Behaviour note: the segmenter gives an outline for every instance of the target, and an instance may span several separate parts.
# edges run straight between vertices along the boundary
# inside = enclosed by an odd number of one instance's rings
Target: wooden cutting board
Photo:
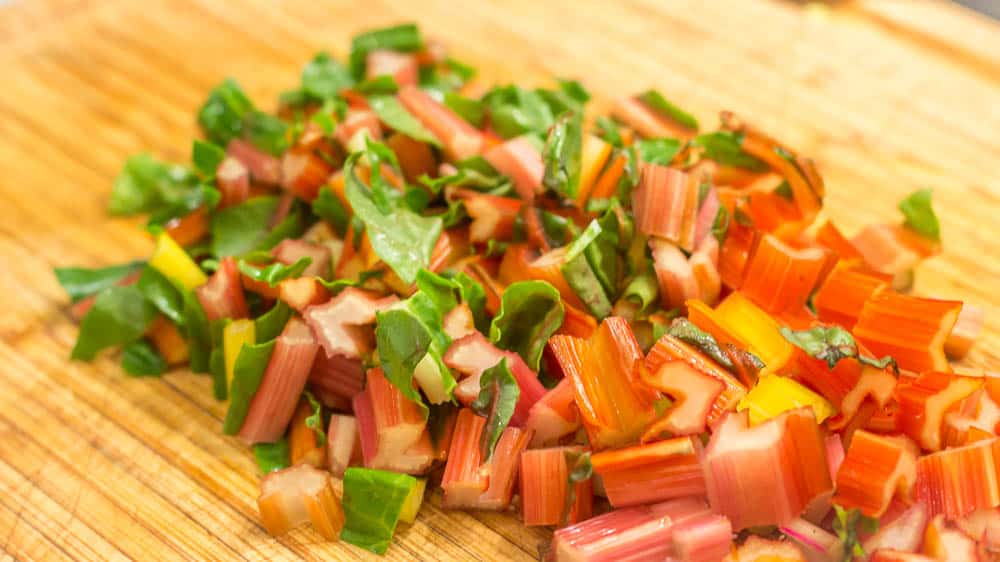
[[[218,433],[224,408],[211,399],[208,379],[182,372],[149,381],[124,378],[113,358],[86,365],[66,360],[77,330],[67,316],[67,300],[51,274],[52,266],[110,264],[147,255],[151,247],[135,220],[112,220],[104,211],[111,183],[126,156],[144,150],[174,161],[186,161],[196,129],[194,115],[206,92],[226,75],[237,78],[260,106],[272,107],[278,92],[297,83],[300,66],[319,48],[344,56],[351,34],[370,27],[414,19],[489,80],[543,83],[550,75],[579,78],[601,99],[655,86],[710,125],[720,109],[733,109],[818,160],[828,182],[828,212],[850,232],[870,221],[896,220],[895,202],[914,189],[933,185],[947,253],[921,266],[916,287],[923,294],[963,298],[988,308],[987,332],[967,363],[990,368],[999,356],[1000,264],[1000,24],[941,1],[872,0],[838,4],[837,8],[773,1],[642,0],[634,2],[505,0],[492,2],[314,2],[16,0],[0,9],[0,289],[4,310],[0,317],[0,545],[14,559],[221,559],[373,558],[355,547],[325,542],[309,529],[272,540],[258,525],[255,502],[259,475],[245,446]],[[445,512],[436,495],[425,506],[417,523],[401,528],[388,558],[432,560],[531,560],[548,533],[523,528],[511,514]]]

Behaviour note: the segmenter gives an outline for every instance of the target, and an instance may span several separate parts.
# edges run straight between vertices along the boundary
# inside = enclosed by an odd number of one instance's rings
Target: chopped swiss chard
[[[922,189],[914,192],[900,202],[899,207],[905,218],[904,226],[927,238],[936,242],[940,242],[940,227],[938,219],[931,205],[932,189]]]
[[[476,400],[472,403],[471,408],[478,414],[486,418],[486,423],[481,434],[480,447],[482,458],[485,462],[491,458],[498,439],[503,431],[509,424],[520,395],[520,389],[508,365],[506,357],[500,362],[484,371],[480,378],[480,391]]]
[[[138,377],[151,376],[161,376],[167,369],[167,363],[161,354],[146,340],[139,340],[128,343],[123,347],[122,358],[122,369],[129,375]]]
[[[83,299],[115,285],[131,274],[144,268],[145,262],[141,261],[135,261],[127,263],[103,268],[89,269],[76,267],[58,268],[54,270],[57,279],[70,298],[71,302],[76,303]]]
[[[544,281],[519,281],[508,286],[503,292],[500,308],[490,327],[490,340],[500,348],[518,353],[532,370],[537,372],[543,350],[549,338],[562,324],[565,313],[560,294],[556,288]]]
[[[253,453],[259,469],[263,475],[286,468],[290,465],[290,455],[289,446],[287,438],[282,439],[272,443],[258,443],[253,446]]]
[[[365,75],[367,54],[376,50],[388,50],[404,52],[411,52],[419,50],[424,44],[419,30],[415,24],[409,23],[365,32],[355,36],[352,40],[352,45],[349,62],[350,73],[354,79],[359,80]]]
[[[545,171],[542,182],[546,189],[552,190],[566,198],[572,199],[576,197],[580,180],[582,145],[582,115],[576,112],[561,116],[550,130],[543,153]]]
[[[103,349],[132,342],[140,339],[156,315],[156,309],[144,297],[141,291],[133,286],[113,286],[105,289],[98,294],[93,305],[81,321],[78,337],[71,354],[72,359],[91,360]]]
[[[391,128],[418,141],[440,147],[440,141],[393,96],[380,95],[369,97],[368,102],[381,121]]]
[[[344,541],[379,554],[384,554],[388,548],[404,507],[411,493],[417,486],[418,480],[412,476],[381,470],[352,467],[345,470],[343,482],[343,507],[346,518],[340,537]]]
[[[199,122],[206,135],[212,142],[224,146],[231,140],[239,138],[245,133],[245,120],[248,114],[254,110],[253,104],[238,84],[231,78],[225,80],[213,90],[199,112],[198,117]]]

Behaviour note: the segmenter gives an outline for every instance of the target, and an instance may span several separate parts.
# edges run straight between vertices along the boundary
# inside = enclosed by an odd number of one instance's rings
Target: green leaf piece
[[[486,417],[486,423],[481,434],[480,445],[480,451],[484,462],[488,461],[492,456],[495,446],[503,431],[509,423],[520,395],[520,389],[507,363],[507,359],[503,358],[495,365],[485,370],[482,374],[480,380],[480,392],[471,407],[477,414]]]
[[[253,445],[253,453],[258,466],[262,474],[267,474],[290,466],[290,450],[287,438],[283,438],[273,443],[258,443]]]
[[[156,316],[156,308],[148,303],[139,289],[133,286],[114,286],[105,289],[98,294],[93,305],[81,321],[78,337],[71,354],[72,359],[92,360],[100,350],[136,341],[142,337],[148,326]]]
[[[145,261],[134,261],[128,263],[101,268],[92,269],[73,267],[57,268],[53,271],[58,281],[70,298],[71,302],[76,303],[107,288],[115,285],[125,277],[145,267]]]
[[[533,371],[538,371],[542,353],[549,338],[562,324],[565,314],[560,294],[552,285],[544,281],[531,280],[515,282],[506,288],[501,299],[501,306],[490,327],[490,340],[500,348],[518,353]]]
[[[126,374],[136,377],[161,376],[168,368],[166,361],[150,343],[144,340],[138,340],[127,344],[123,347],[122,366]]]
[[[228,435],[234,435],[238,433],[244,422],[252,400],[260,385],[277,341],[272,340],[266,343],[251,345],[244,345],[240,351],[235,362],[229,396],[229,407],[223,425],[223,432]]]
[[[905,218],[904,226],[927,238],[936,242],[940,242],[940,224],[932,206],[932,189],[922,189],[914,192],[899,203],[899,208]]]

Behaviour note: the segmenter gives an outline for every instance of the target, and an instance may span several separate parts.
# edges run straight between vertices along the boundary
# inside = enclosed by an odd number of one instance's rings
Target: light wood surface
[[[246,447],[218,433],[224,408],[212,400],[208,378],[177,372],[155,381],[124,378],[112,357],[86,365],[66,360],[77,331],[67,314],[67,300],[50,272],[53,266],[98,266],[143,256],[152,248],[136,221],[110,219],[104,211],[112,180],[126,157],[141,150],[185,162],[196,128],[194,113],[209,89],[226,75],[237,78],[260,106],[272,108],[278,92],[297,83],[300,66],[319,48],[344,56],[351,34],[369,27],[414,19],[490,80],[541,83],[552,75],[580,78],[600,99],[655,86],[711,124],[720,109],[733,109],[818,160],[828,183],[828,212],[850,232],[869,221],[896,220],[895,202],[911,190],[932,185],[944,232],[945,254],[921,266],[916,287],[924,294],[961,298],[987,307],[987,331],[967,363],[994,369],[1000,350],[1000,236],[1000,24],[940,1],[870,0],[842,3],[837,8],[773,1],[640,0],[635,2],[506,0],[491,2],[332,2],[259,0],[251,2],[16,0],[0,9],[0,300],[0,544],[13,559],[352,559],[373,557],[351,546],[325,542],[309,529],[272,540],[258,525],[255,503],[258,475]],[[513,515],[443,511],[435,495],[414,525],[401,528],[387,558],[406,560],[532,560],[548,533],[523,528]]]

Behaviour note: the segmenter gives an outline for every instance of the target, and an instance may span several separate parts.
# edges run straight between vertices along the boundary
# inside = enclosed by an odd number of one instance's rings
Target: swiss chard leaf
[[[198,119],[201,126],[209,140],[221,146],[226,146],[230,140],[241,137],[246,129],[244,121],[248,114],[254,110],[254,106],[237,82],[232,79],[228,78],[210,92],[209,96],[199,112]]]
[[[686,318],[676,318],[671,323],[667,333],[676,338],[694,347],[731,372],[735,372],[737,368],[730,356],[711,334],[703,331]],[[757,371],[764,367],[764,363],[752,353],[744,351],[747,363]]]
[[[369,96],[394,94],[400,89],[394,77],[390,75],[381,75],[375,77],[369,78],[357,83],[354,89],[359,93]]]
[[[145,267],[136,285],[146,299],[168,318],[176,324],[183,325],[184,321],[184,299],[182,294],[173,283],[153,267]]]
[[[372,96],[368,100],[372,110],[377,114],[380,120],[393,129],[416,140],[436,146],[441,147],[440,141],[393,96]]]
[[[195,179],[185,167],[164,163],[145,153],[130,157],[115,180],[109,202],[108,212],[115,215],[132,215],[151,212],[167,205],[173,205],[178,201],[183,200],[195,185]]]
[[[626,286],[622,294],[621,298],[636,305],[638,308],[636,313],[638,318],[643,318],[654,311],[659,301],[659,286],[654,271],[650,268],[645,271],[633,277]]]
[[[212,234],[211,249],[213,255],[220,257],[241,255],[259,248],[270,230],[270,224],[278,205],[278,198],[271,196],[252,198],[238,205],[231,206],[216,213],[212,216],[210,229]]]
[[[253,453],[258,466],[262,474],[267,474],[291,466],[289,444],[287,438],[283,438],[273,443],[258,443],[253,446]]]
[[[190,369],[194,372],[210,372],[210,355],[212,348],[211,332],[209,322],[202,306],[193,291],[183,293],[183,321],[182,326],[188,341],[190,360]]]
[[[276,156],[279,156],[286,151],[289,145],[288,132],[289,127],[285,122],[274,116],[264,112],[254,110],[247,114],[245,124],[246,134],[251,143],[261,150]]]
[[[106,288],[114,286],[125,277],[144,267],[145,263],[140,260],[104,268],[90,269],[74,267],[62,268],[56,268],[54,272],[57,279],[68,295],[73,303],[95,294]]]
[[[861,537],[858,531],[859,527],[869,535],[877,532],[879,525],[878,519],[865,516],[856,508],[847,511],[840,505],[834,504],[835,516],[833,523],[833,529],[843,545],[843,551],[844,555],[843,562],[848,562],[856,558],[866,558],[866,553],[861,543]]]
[[[132,342],[141,338],[156,315],[156,310],[143,296],[142,292],[134,286],[114,286],[105,289],[98,294],[93,305],[81,321],[77,340],[71,354],[72,359],[92,360],[100,350]]]
[[[312,414],[305,419],[305,425],[315,433],[317,446],[321,447],[325,445],[326,441],[326,436],[322,404],[315,398],[311,392],[307,391],[304,394],[312,410]]]
[[[345,472],[343,482],[343,507],[345,515],[345,521],[340,537],[344,541],[378,554],[384,554],[389,546],[404,505],[411,492],[417,485],[417,479],[411,476],[393,472],[355,467],[350,467]]]
[[[638,154],[643,162],[664,165],[668,165],[682,148],[683,144],[680,140],[671,138],[660,138],[658,139],[645,139],[637,142]]]
[[[309,96],[319,101],[334,98],[343,90],[353,86],[354,81],[348,69],[328,55],[328,53],[320,52],[303,69],[301,77],[301,88]]]
[[[342,237],[346,234],[348,223],[350,219],[350,214],[348,210],[340,199],[327,184],[320,188],[317,198],[313,201],[312,206],[313,213],[330,224],[338,235]]]
[[[417,365],[429,351],[433,340],[428,330],[414,313],[404,308],[398,308],[376,313],[376,338],[378,353],[386,379],[398,388],[406,398],[418,404],[426,415],[428,411],[420,394],[413,386],[413,375]]]
[[[561,269],[567,282],[591,312],[600,319],[611,314],[613,295],[616,286],[618,265],[616,250],[618,241],[617,222],[610,210],[599,220],[592,221],[584,231],[567,247],[564,264]]]
[[[127,344],[123,347],[122,366],[126,374],[137,377],[154,376],[161,376],[167,369],[167,363],[160,353],[148,342],[144,340],[137,340]]]
[[[390,50],[404,52],[411,52],[419,50],[424,44],[416,24],[409,23],[390,27],[368,31],[355,36],[352,40],[352,45],[349,62],[350,73],[355,80],[359,80],[365,75],[367,54],[372,51],[379,50]]]
[[[814,358],[825,361],[831,370],[839,361],[845,358],[856,358],[863,363],[882,368],[892,366],[898,370],[894,359],[888,356],[878,360],[859,357],[858,349],[854,337],[847,331],[837,326],[829,327],[819,326],[808,330],[794,331],[785,327],[781,327],[780,332],[789,342],[798,347]]]
[[[742,150],[742,136],[735,133],[724,131],[718,131],[700,135],[691,142],[696,146],[701,147],[704,151],[704,156],[721,164],[743,168],[758,172],[763,172],[769,169],[768,164]]]
[[[712,225],[711,232],[721,246],[725,241],[728,231],[730,223],[730,215],[726,207],[720,206]]]
[[[692,129],[696,131],[699,127],[697,119],[692,115],[674,104],[665,98],[661,93],[656,90],[649,90],[637,96],[640,100],[653,110],[688,129]]]
[[[197,139],[193,142],[192,153],[192,159],[195,169],[203,178],[208,179],[214,178],[218,167],[225,158],[226,155],[224,149],[215,144]]]
[[[619,127],[615,121],[609,117],[604,115],[597,117],[596,122],[597,132],[598,136],[616,148],[620,148],[624,146],[624,142],[621,136]]]
[[[905,218],[904,226],[927,238],[937,242],[940,242],[940,223],[931,205],[932,189],[922,189],[914,192],[900,202],[899,207]]]
[[[251,265],[244,260],[239,260],[238,267],[241,273],[256,281],[267,283],[270,287],[274,287],[280,282],[287,279],[300,277],[313,261],[310,257],[302,257],[294,263],[289,265],[278,262],[273,263],[261,268],[255,267]]]
[[[533,371],[538,370],[542,352],[549,338],[562,324],[565,313],[560,294],[552,285],[544,281],[531,280],[515,282],[507,287],[502,295],[500,309],[493,320],[489,331],[491,341],[502,349],[513,351],[519,354]]]
[[[581,170],[582,146],[582,118],[580,113],[570,113],[562,115],[550,131],[542,155],[545,166],[543,181],[545,188],[554,191],[566,198],[572,199],[576,197],[579,186]]]
[[[490,324],[486,314],[486,295],[485,290],[480,283],[465,273],[460,271],[453,279],[459,286],[459,290],[463,301],[469,306],[473,316],[476,329],[484,333],[488,333]]]
[[[368,188],[355,174],[356,162],[361,153],[357,153],[350,156],[344,166],[347,197],[355,214],[364,224],[375,253],[400,276],[405,283],[413,283],[418,271],[429,266],[432,251],[442,231],[442,220],[437,217],[424,217],[413,212],[397,201],[385,202],[386,210],[381,209],[376,197],[380,191]]]
[[[543,97],[536,91],[528,90],[515,86],[496,87],[482,98],[489,110],[491,127],[503,138],[511,138],[527,133],[543,134],[555,121],[552,110]]]
[[[251,345],[244,345],[240,351],[234,364],[233,375],[229,391],[229,407],[223,425],[223,432],[228,435],[234,435],[238,433],[244,422],[252,400],[259,387],[276,344],[275,339],[266,343]]]
[[[500,362],[484,371],[480,379],[480,392],[471,407],[477,414],[486,417],[486,423],[481,434],[480,443],[481,454],[484,462],[491,458],[496,444],[502,433],[509,423],[520,395],[520,389],[507,363],[507,359],[503,358]]]
[[[448,92],[444,93],[444,105],[452,110],[465,120],[477,128],[481,128],[485,115],[486,107],[483,102],[469,98],[464,97],[454,92]]]
[[[255,320],[255,335],[256,343],[261,344],[271,340],[279,336],[293,313],[292,309],[283,301],[278,300],[274,306]]]

